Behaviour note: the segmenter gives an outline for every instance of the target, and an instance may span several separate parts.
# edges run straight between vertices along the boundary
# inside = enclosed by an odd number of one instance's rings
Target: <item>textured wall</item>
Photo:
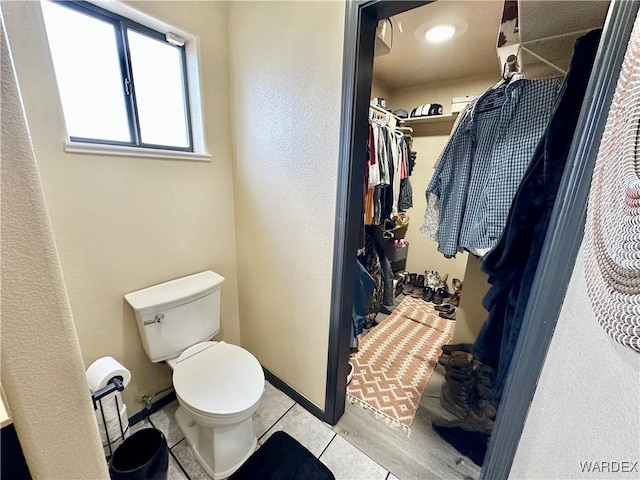
[[[388,102],[391,94],[391,91],[388,86],[381,81],[373,77],[371,88],[371,98],[379,97],[384,98]]]
[[[490,286],[487,275],[480,268],[481,259],[471,256],[468,259],[464,275],[463,295],[461,297],[459,306],[456,317],[456,329],[454,334],[453,343],[473,343],[477,336],[488,315],[482,304],[482,301]]]
[[[16,65],[56,240],[85,365],[104,355],[112,355],[132,371],[132,382],[123,394],[131,415],[141,409],[140,396],[154,393],[171,384],[170,368],[163,364],[152,364],[143,351],[133,313],[122,297],[124,293],[205,269],[217,271],[227,279],[222,290],[222,337],[232,343],[240,343],[236,275],[236,258],[229,108],[228,52],[225,3],[193,2],[187,6],[171,2],[141,2],[135,7],[199,37],[202,92],[205,117],[205,140],[214,159],[210,162],[197,162],[67,154],[62,150],[66,133],[38,2],[2,2],[10,39],[15,49]]]
[[[264,366],[320,407],[324,407],[332,269],[336,181],[339,135],[344,6],[343,2],[236,2],[229,5],[230,66],[233,89],[233,113],[235,132],[235,186],[240,315],[243,346],[255,353]]]
[[[420,104],[429,103],[437,103],[442,104],[445,115],[451,112],[451,98],[468,95],[478,95],[484,92],[488,88],[500,80],[499,72],[496,67],[496,73],[491,75],[477,76],[456,80],[434,83],[411,87],[395,89],[391,90],[391,108],[395,109],[402,108],[408,111]]]
[[[2,146],[1,167],[1,273],[2,335],[1,339],[2,383],[11,411],[15,427],[33,478],[62,479],[93,479],[108,478],[94,414],[85,379],[80,350],[66,293],[38,170],[31,144],[2,22],[0,59],[2,64],[1,95],[1,142]]]
[[[580,462],[620,462],[616,468],[621,469],[621,462],[640,462],[640,358],[639,354],[614,342],[597,323],[586,292],[582,251],[579,255],[520,442],[510,476],[515,479],[549,478],[560,479],[601,478],[640,479],[640,463],[634,472],[623,473],[614,471],[595,473],[583,472]]]

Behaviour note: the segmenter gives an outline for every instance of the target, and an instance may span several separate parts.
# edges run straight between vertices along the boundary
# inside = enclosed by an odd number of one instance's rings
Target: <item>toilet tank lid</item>
[[[139,312],[150,309],[167,308],[187,303],[203,296],[220,288],[225,279],[220,275],[210,270],[173,280],[132,292],[124,295],[125,299],[131,306],[135,310]]]

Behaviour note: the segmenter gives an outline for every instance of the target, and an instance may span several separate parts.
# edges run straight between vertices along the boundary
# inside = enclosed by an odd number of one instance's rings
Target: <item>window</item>
[[[42,1],[45,23],[70,142],[94,143],[148,148],[193,151],[193,138],[187,86],[185,46],[182,37],[171,33],[164,34],[116,14],[85,2],[66,2]]]

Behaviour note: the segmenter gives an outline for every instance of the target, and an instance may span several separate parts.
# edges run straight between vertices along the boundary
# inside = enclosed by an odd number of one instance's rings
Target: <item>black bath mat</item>
[[[328,480],[335,480],[334,474],[310,452],[297,441],[284,432],[279,431],[271,435],[267,440],[228,480]]]

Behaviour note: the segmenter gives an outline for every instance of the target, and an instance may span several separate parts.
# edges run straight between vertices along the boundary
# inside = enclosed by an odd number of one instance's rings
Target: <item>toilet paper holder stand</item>
[[[109,451],[109,456],[113,455],[111,444],[111,440],[109,437],[107,422],[101,400],[108,395],[116,391],[120,392],[125,389],[122,377],[117,376],[110,379],[107,385],[92,393],[92,399],[94,410],[100,409],[101,415],[105,429],[106,438]],[[120,406],[118,400],[118,396],[115,397],[117,416],[121,434],[121,438],[124,438],[125,431],[119,414],[120,410]]]

